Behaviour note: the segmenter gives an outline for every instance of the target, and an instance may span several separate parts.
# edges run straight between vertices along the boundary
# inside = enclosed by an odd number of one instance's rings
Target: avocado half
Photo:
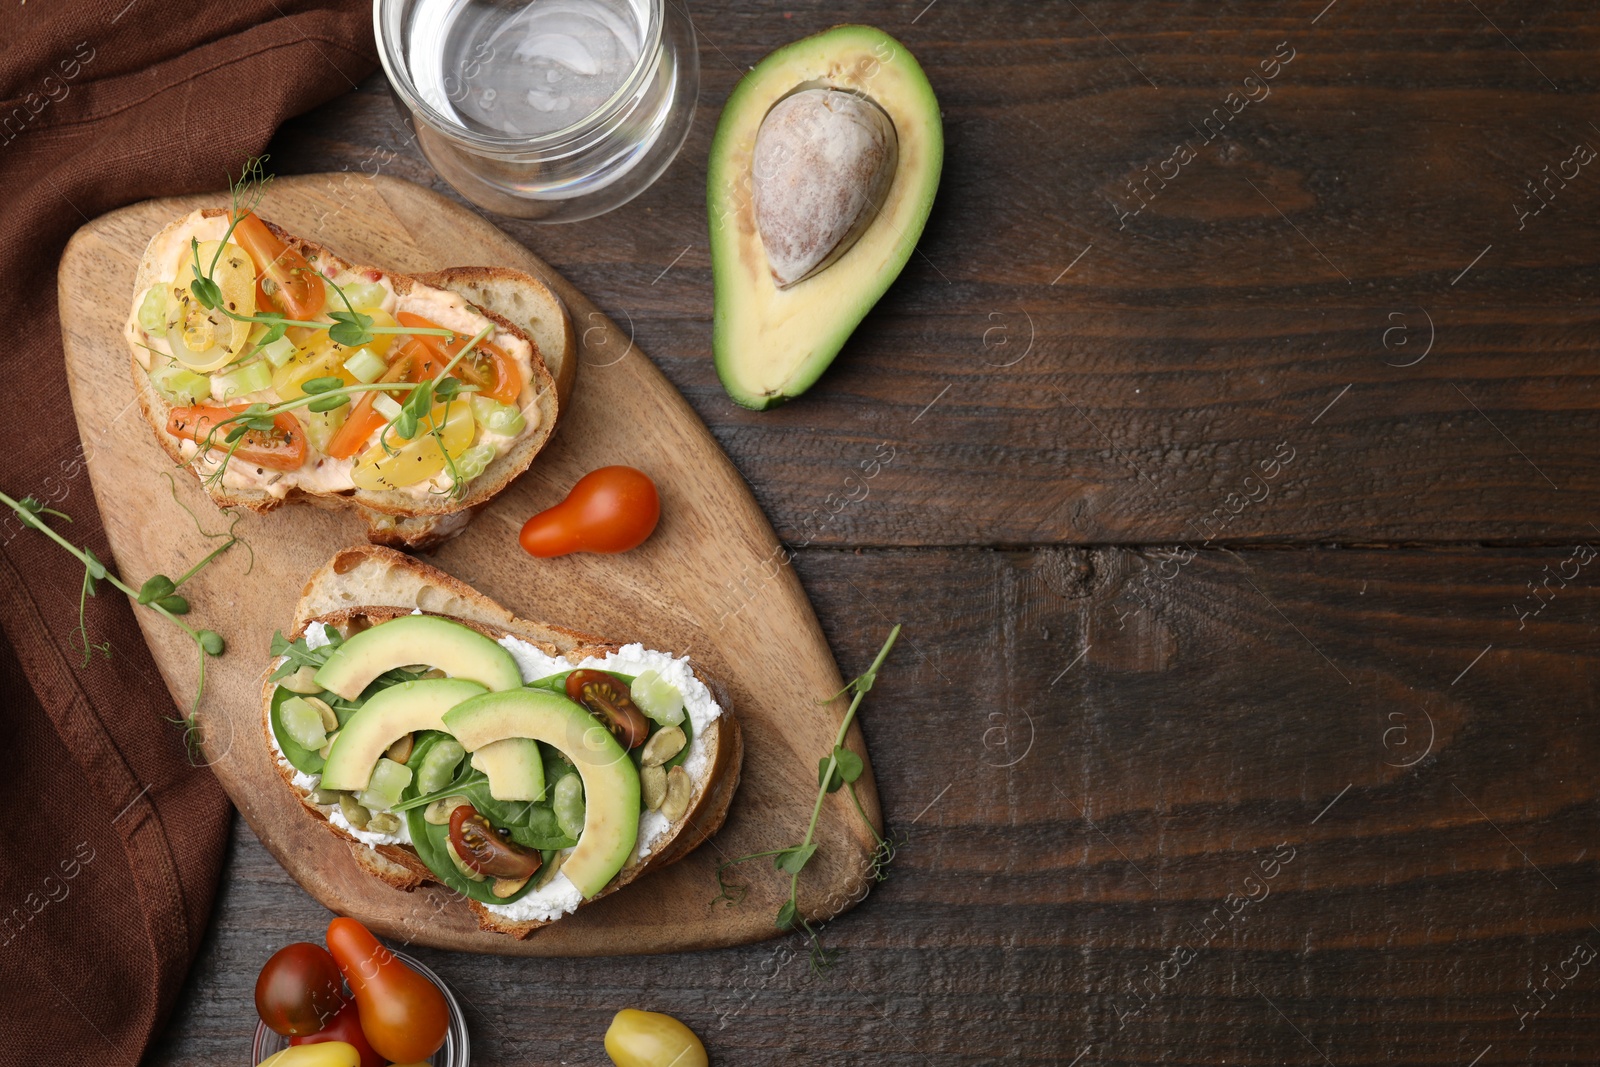
[[[831,363],[851,333],[902,270],[925,226],[939,182],[943,157],[943,134],[938,102],[920,66],[901,43],[876,28],[847,24],[799,41],[771,53],[741,80],[724,108],[710,152],[707,192],[715,294],[713,343],[717,372],[730,397],[747,408],[766,409],[805,392]],[[888,115],[896,140],[894,170],[878,210],[850,245],[822,269],[782,289],[776,281],[758,225],[752,173],[758,131],[774,106],[795,93],[816,89],[837,90],[861,96]]]

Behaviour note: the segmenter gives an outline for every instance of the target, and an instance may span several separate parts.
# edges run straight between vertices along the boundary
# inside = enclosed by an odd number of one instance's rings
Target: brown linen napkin
[[[0,1064],[87,1063],[134,1065],[170,1010],[203,934],[226,845],[230,808],[210,771],[189,766],[169,695],[144,645],[126,598],[106,588],[87,606],[88,639],[111,647],[84,667],[77,615],[82,569],[72,557],[0,513],[0,973]],[[225,189],[225,176],[265,146],[279,122],[349,89],[376,66],[369,0],[12,0],[0,9],[0,316],[5,325],[0,370],[5,396],[0,488],[17,498],[31,493],[73,517],[69,538],[110,559],[88,480],[65,379],[56,296],[57,260],[74,229],[110,209],[152,196]],[[223,1031],[247,1031],[251,1019],[217,1020]]]

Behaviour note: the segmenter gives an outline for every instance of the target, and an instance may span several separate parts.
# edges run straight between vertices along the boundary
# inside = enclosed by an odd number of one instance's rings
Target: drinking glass
[[[396,101],[427,159],[447,182],[469,200],[495,213],[547,222],[568,222],[593,217],[627,202],[650,185],[674,159],[690,130],[698,88],[698,57],[694,31],[681,0],[374,0],[374,18],[381,59]]]

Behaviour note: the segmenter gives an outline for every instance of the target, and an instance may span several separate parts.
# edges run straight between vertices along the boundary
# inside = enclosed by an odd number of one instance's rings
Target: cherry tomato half
[[[290,1046],[313,1045],[329,1042],[343,1042],[355,1048],[360,1058],[360,1067],[385,1067],[387,1061],[372,1048],[362,1029],[357,1005],[353,999],[347,1001],[344,1006],[321,1031],[308,1035],[298,1035],[290,1038]]]
[[[232,452],[235,460],[263,468],[282,471],[298,470],[307,459],[307,441],[299,422],[290,413],[280,413],[273,418],[273,431],[247,431]],[[171,409],[166,429],[170,435],[198,442],[208,442],[212,451],[226,452],[233,446],[224,440],[231,427],[216,430],[222,422],[237,414],[237,410],[213,405],[195,405]]]
[[[307,321],[322,311],[326,302],[326,290],[322,277],[307,261],[301,253],[284,242],[258,217],[248,212],[239,218],[232,236],[249,254],[257,271],[258,305],[262,310],[277,308],[293,319]]]
[[[397,958],[357,920],[341,917],[331,920],[326,937],[328,947],[354,995],[362,1029],[373,1049],[392,1062],[405,1063],[426,1060],[442,1046],[446,1037],[449,1018],[447,1004],[438,987]]]
[[[255,988],[255,1002],[259,1016],[269,1028],[284,1036],[313,1034],[325,1029],[347,1002],[343,979],[333,958],[319,945],[300,941],[282,948],[269,959],[260,972]]]
[[[660,499],[655,485],[645,473],[628,466],[607,466],[594,471],[581,478],[562,502],[528,519],[521,532],[520,545],[534,557],[547,558],[582,551],[616,554],[637,547],[654,532],[660,517]]]
[[[628,686],[606,672],[592,669],[573,670],[566,678],[565,689],[569,699],[584,706],[601,721],[625,749],[631,749],[643,744],[648,737],[649,723],[632,700]]]
[[[525,879],[538,870],[542,857],[536,852],[524,849],[500,835],[488,820],[469,805],[462,804],[452,811],[449,826],[450,841],[463,864],[480,874],[490,877],[518,880]]]

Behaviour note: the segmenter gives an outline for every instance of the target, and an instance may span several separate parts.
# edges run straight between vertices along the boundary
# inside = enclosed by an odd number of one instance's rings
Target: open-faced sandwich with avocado
[[[473,512],[530,465],[555,428],[575,372],[573,328],[558,298],[536,278],[507,268],[467,267],[411,276],[352,264],[313,242],[293,236],[237,205],[235,209],[196,209],[155,234],[140,264],[126,328],[139,401],[165,452],[195,473],[217,504],[265,511],[292,501],[356,510],[368,521],[372,541],[412,547],[435,543],[463,529]]]
[[[311,816],[347,839],[363,868],[398,889],[438,882],[461,894],[484,928],[520,937],[683,856],[721,827],[738,780],[743,749],[739,729],[717,689],[687,658],[518,618],[456,579],[388,548],[365,546],[340,552],[308,581],[287,635],[280,635],[263,693],[263,726],[283,779]]]

